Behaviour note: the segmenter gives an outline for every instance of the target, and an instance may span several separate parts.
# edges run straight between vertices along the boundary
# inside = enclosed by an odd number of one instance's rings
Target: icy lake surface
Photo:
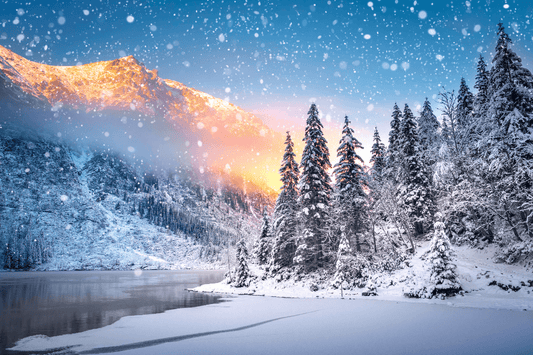
[[[446,355],[531,354],[533,350],[533,312],[521,311],[451,307],[446,300],[436,304],[395,302],[372,299],[295,299],[249,296],[238,296],[227,302],[192,308],[182,308],[158,314],[124,317],[112,325],[86,332],[54,337],[35,336],[20,340],[13,349],[15,354],[42,354],[56,350],[55,354],[176,355],[217,355],[222,354],[241,355],[286,355],[343,355],[347,354],[420,355]]]
[[[220,297],[202,293],[188,292],[184,289],[220,281],[223,277],[222,271],[141,271],[131,271],[34,272],[0,273],[0,353],[20,339],[29,336],[39,334],[50,336],[75,333],[107,326],[126,316],[159,313],[172,309],[200,306],[219,302]]]

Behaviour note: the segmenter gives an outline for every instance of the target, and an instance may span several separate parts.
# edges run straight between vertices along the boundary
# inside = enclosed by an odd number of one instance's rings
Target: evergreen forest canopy
[[[363,161],[356,151],[362,149],[346,116],[337,154],[339,161],[334,167],[335,183],[334,187],[327,171],[331,168],[330,157],[316,105],[312,104],[309,110],[304,139],[305,145],[300,164],[296,163],[291,136],[287,131],[286,147],[280,170],[283,185],[273,212],[271,227],[265,215],[261,236],[255,248],[258,263],[265,266],[268,276],[279,281],[293,277],[297,280],[310,273],[333,279],[334,288],[347,281],[352,287],[364,283],[370,273],[391,270],[401,267],[408,255],[415,252],[416,242],[433,236],[430,257],[442,260],[432,270],[432,277],[440,286],[429,292],[452,294],[460,289],[448,263],[452,254],[450,243],[481,248],[489,243],[499,245],[497,260],[508,263],[521,262],[530,264],[533,250],[533,77],[530,71],[522,66],[521,59],[512,49],[512,41],[499,23],[497,45],[490,70],[481,54],[478,61],[474,95],[463,78],[458,91],[440,91],[439,98],[442,122],[437,119],[427,98],[419,117],[415,116],[407,104],[401,109],[396,103],[393,109],[387,148],[382,142],[379,133],[375,130],[370,162],[373,166],[365,171]],[[415,292],[408,296],[421,297]]]

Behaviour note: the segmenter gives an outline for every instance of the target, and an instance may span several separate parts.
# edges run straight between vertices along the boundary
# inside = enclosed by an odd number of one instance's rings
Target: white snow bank
[[[484,354],[527,353],[533,349],[533,312],[448,307],[444,305],[416,304],[381,301],[373,299],[348,300],[332,299],[296,299],[241,296],[224,303],[192,308],[184,308],[153,315],[124,317],[112,325],[99,329],[51,338],[40,336],[31,337],[21,340],[10,350],[33,351],[67,348],[76,353],[91,354],[111,352],[121,354],[341,354]]]
[[[427,278],[427,271],[424,266],[424,262],[420,257],[429,249],[427,243],[418,248],[417,254],[409,261],[412,266],[391,274],[380,275],[372,278],[373,283],[377,288],[378,296],[372,296],[373,299],[412,303],[441,304],[458,307],[486,308],[533,311],[533,287],[529,285],[528,280],[533,280],[533,272],[519,265],[495,264],[492,260],[495,251],[489,248],[482,250],[465,247],[455,247],[458,278],[466,293],[462,296],[451,297],[443,301],[438,299],[424,300],[407,298],[403,295],[408,289],[408,279]],[[297,298],[341,298],[340,290],[329,287],[324,287],[315,292],[309,289],[312,281],[306,280],[295,282],[291,280],[280,283],[271,279],[261,281],[262,270],[252,266],[252,272],[259,276],[249,287],[237,288],[232,287],[224,282],[199,286],[193,290],[200,292],[205,292]],[[367,299],[361,295],[367,289],[344,290],[344,298],[353,299]],[[503,285],[512,285],[521,287],[519,291],[505,290],[496,285],[488,285],[494,281]],[[522,282],[527,285],[523,287]]]

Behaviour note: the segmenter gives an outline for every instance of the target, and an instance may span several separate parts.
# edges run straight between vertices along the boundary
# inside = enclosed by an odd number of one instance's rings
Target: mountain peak
[[[281,151],[283,144],[283,136],[267,127],[259,118],[237,106],[219,98],[189,87],[179,82],[160,78],[157,71],[148,69],[143,63],[133,56],[75,66],[53,66],[30,61],[0,46],[0,92],[22,92],[28,97],[43,104],[66,109],[106,112],[118,112],[122,115],[134,119],[149,118],[150,122],[166,122],[175,131],[186,134],[201,146],[211,141],[215,146],[230,149],[230,158],[224,160],[223,169],[227,164],[244,166],[241,160],[257,169],[259,159],[272,159],[277,150]],[[222,149],[217,148],[217,156],[223,153]],[[214,160],[214,153],[208,158]],[[235,156],[239,152],[238,162]]]

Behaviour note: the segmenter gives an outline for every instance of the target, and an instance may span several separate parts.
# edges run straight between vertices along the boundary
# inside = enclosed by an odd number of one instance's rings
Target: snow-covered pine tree
[[[300,194],[298,199],[300,208],[299,214],[302,225],[301,237],[299,238],[294,260],[298,266],[298,272],[309,272],[314,271],[323,266],[327,252],[331,251],[333,246],[328,235],[328,225],[331,194],[331,180],[327,172],[331,166],[327,144],[322,131],[323,127],[318,116],[318,110],[314,102],[309,109],[304,139],[305,145],[300,166],[301,175],[299,185]]]
[[[273,226],[274,240],[270,260],[269,273],[273,276],[277,275],[281,269],[292,267],[296,246],[296,239],[298,222],[296,217],[297,209],[299,170],[298,165],[295,160],[295,154],[293,150],[294,144],[288,131],[285,143],[286,146],[280,170],[282,185],[281,191],[277,198],[274,210]]]
[[[370,191],[368,195],[368,222],[371,227],[374,250],[377,254],[377,246],[375,229],[379,218],[380,220],[383,216],[380,206],[383,186],[386,181],[385,171],[386,173],[386,149],[380,138],[379,133],[376,126],[374,134],[374,142],[371,151],[371,157],[370,161],[373,165],[370,171],[370,175],[368,181],[368,187]]]
[[[384,145],[381,141],[379,133],[377,127],[375,128],[373,139],[373,144],[371,150],[371,156],[370,163],[373,163],[371,173],[373,180],[381,180],[383,176],[385,168],[385,153],[386,149]]]
[[[352,278],[353,274],[351,262],[353,257],[353,252],[351,248],[347,237],[343,227],[341,227],[341,233],[340,240],[337,253],[337,258],[336,262],[335,273],[332,284],[333,288],[337,288],[341,287],[343,282],[352,282]]]
[[[438,295],[453,296],[459,292],[462,288],[457,279],[456,266],[453,262],[454,254],[451,244],[445,232],[445,226],[441,213],[436,213],[435,217],[436,221],[434,225],[434,234],[430,244],[429,253],[426,260],[429,266],[430,274],[430,282],[434,289],[433,294]]]
[[[487,186],[494,190],[495,204],[511,229],[516,240],[521,242],[524,232],[533,237],[533,222],[526,217],[533,211],[521,207],[527,205],[529,195],[527,191],[533,187],[533,142],[531,138],[533,134],[533,76],[530,71],[522,66],[521,60],[511,47],[512,41],[505,32],[504,26],[500,22],[498,32],[499,38],[497,43],[493,60],[493,66],[490,72],[490,84],[489,91],[491,95],[487,113],[489,118],[486,131],[482,133],[477,145],[477,151],[481,153],[483,174]]]
[[[475,79],[476,81],[474,87],[477,91],[474,100],[474,117],[476,122],[474,122],[475,126],[479,127],[482,122],[478,122],[481,120],[484,121],[488,109],[489,95],[489,73],[487,70],[487,66],[481,53],[477,65],[477,71]],[[476,131],[480,129],[476,128]]]
[[[400,202],[405,206],[408,211],[412,223],[417,234],[423,234],[427,225],[431,223],[434,205],[431,182],[427,168],[419,153],[419,144],[416,124],[414,116],[408,105],[406,103],[401,124],[400,148],[403,156],[400,184],[398,188]]]
[[[400,138],[401,135],[400,128],[402,116],[402,113],[397,104],[395,103],[392,114],[392,119],[390,123],[391,130],[389,132],[389,143],[386,155],[386,174],[387,178],[395,183],[398,181],[398,173],[400,166],[402,158],[401,159]]]
[[[429,273],[428,279],[423,280],[419,280],[419,283],[406,292],[404,296],[419,298],[430,298],[437,297],[442,298],[456,295],[462,288],[457,279],[456,266],[453,262],[455,256],[450,242],[445,232],[445,226],[441,213],[435,213],[434,235],[430,243],[430,248],[426,256],[426,263]]]
[[[490,81],[489,92],[491,96],[489,104],[489,114],[496,125],[504,130],[509,127],[504,124],[507,116],[516,109],[523,115],[527,117],[533,112],[533,77],[530,71],[522,66],[521,60],[511,47],[512,42],[506,33],[502,23],[500,22],[498,32],[499,38],[495,50],[495,55],[492,61],[493,65],[490,74]],[[533,118],[528,117],[529,121],[525,123],[528,128],[532,126]],[[505,130],[500,136],[494,137],[501,140],[505,134]]]
[[[457,97],[457,107],[456,111],[457,121],[457,130],[460,138],[461,146],[463,149],[469,141],[471,129],[473,112],[474,108],[474,97],[466,83],[465,79],[461,78],[460,86]]]
[[[254,251],[255,257],[259,265],[266,265],[269,263],[269,259],[271,250],[271,237],[270,224],[266,212],[264,212],[263,219],[261,229],[261,233],[257,242],[256,247]]]
[[[418,133],[421,151],[425,154],[428,161],[432,161],[435,159],[428,159],[434,157],[436,152],[439,146],[439,135],[438,130],[440,125],[437,118],[433,112],[431,104],[426,96],[426,98],[423,105],[423,109],[418,120]]]
[[[236,261],[237,265],[235,271],[235,280],[233,284],[234,287],[244,287],[249,285],[251,277],[251,275],[248,264],[248,250],[247,250],[245,241],[242,237],[236,245]]]
[[[342,131],[342,135],[336,155],[340,158],[338,163],[334,167],[334,171],[336,183],[335,196],[335,214],[339,226],[344,226],[344,229],[348,236],[354,238],[355,247],[358,252],[361,251],[361,242],[360,238],[365,226],[367,219],[367,204],[363,178],[364,173],[362,165],[364,163],[361,157],[357,154],[356,149],[363,149],[362,145],[353,135],[353,129],[349,126],[350,122],[345,115],[345,123]]]

